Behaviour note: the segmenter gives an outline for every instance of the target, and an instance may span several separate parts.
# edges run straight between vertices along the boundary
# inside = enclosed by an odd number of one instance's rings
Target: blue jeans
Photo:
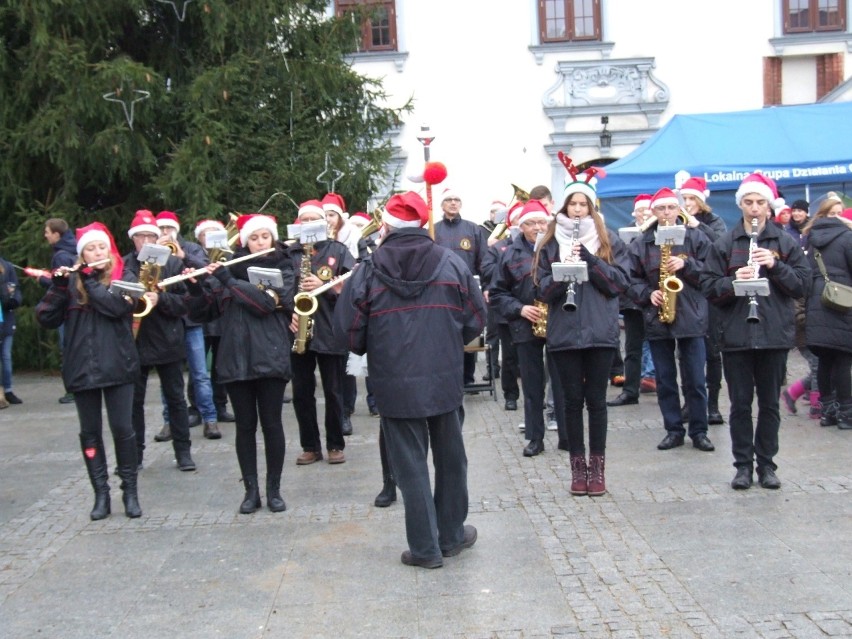
[[[646,339],[642,347],[642,360],[641,367],[642,371],[641,376],[643,378],[655,378],[655,367],[649,343]]]
[[[216,422],[218,418],[216,409],[213,400],[213,390],[207,366],[203,330],[202,326],[185,326],[185,341],[187,357],[187,363],[192,384],[196,407],[201,415],[203,422]],[[161,395],[163,399],[163,418],[165,423],[169,423],[165,400],[161,390]]]
[[[3,388],[6,393],[12,392],[12,355],[13,335],[10,335],[2,338],[2,346],[0,349],[0,356],[2,359],[2,378]]]
[[[650,345],[656,369],[657,399],[662,415],[666,432],[683,435],[685,430],[681,417],[680,397],[678,388],[677,361],[675,346],[681,351],[681,380],[690,417],[688,428],[688,435],[693,438],[699,434],[706,434],[708,429],[707,412],[707,391],[705,381],[705,343],[703,337],[651,340]]]

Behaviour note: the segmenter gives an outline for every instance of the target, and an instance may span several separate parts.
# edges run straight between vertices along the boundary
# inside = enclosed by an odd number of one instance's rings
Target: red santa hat
[[[83,249],[90,243],[96,241],[100,241],[107,244],[112,260],[112,265],[111,280],[121,279],[123,271],[123,260],[117,248],[113,237],[107,227],[99,222],[93,222],[92,224],[76,229],[77,250],[78,256],[82,256]]]
[[[161,233],[156,221],[154,214],[149,210],[137,210],[128,231],[128,235],[131,239],[135,234],[142,233],[149,233],[159,237]]]
[[[428,222],[428,208],[421,196],[414,192],[410,191],[405,193],[393,195],[386,204],[382,217],[384,223],[395,228],[420,228]]]
[[[549,221],[552,217],[542,202],[536,199],[531,199],[524,204],[519,215],[517,215],[517,225],[529,220],[542,220]]]
[[[299,219],[305,214],[313,213],[320,215],[323,220],[326,219],[326,214],[321,201],[314,199],[303,202],[299,206],[297,215]]]
[[[509,210],[507,214],[507,222],[510,227],[517,227],[519,224],[519,219],[524,207],[524,202],[519,201],[514,204]]]
[[[706,187],[706,180],[700,177],[690,177],[684,182],[679,191],[680,191],[681,195],[691,195],[696,197],[705,203],[707,198],[711,192]]]
[[[159,228],[168,227],[178,230],[180,229],[180,224],[177,216],[174,212],[163,210],[156,217],[156,223]]]
[[[634,202],[633,209],[635,213],[640,207],[650,208],[651,201],[653,196],[649,194],[640,194],[635,197]]]
[[[449,187],[444,189],[441,196],[441,200],[442,204],[446,199],[455,198],[461,201],[461,197],[455,189]]]
[[[776,183],[770,178],[760,173],[752,173],[745,178],[737,190],[735,196],[736,203],[739,207],[743,198],[746,194],[756,194],[764,197],[768,202],[771,208],[775,208],[779,199]]]
[[[253,233],[263,229],[269,230],[274,240],[278,240],[278,231],[276,219],[272,216],[261,214],[244,214],[237,218],[236,224],[239,231],[240,244],[246,248],[248,239]]]
[[[194,231],[196,239],[198,239],[202,233],[212,230],[225,230],[225,225],[216,220],[204,219],[197,223]]]
[[[323,210],[327,212],[332,211],[336,212],[338,215],[343,216],[346,210],[346,206],[343,197],[336,193],[327,193],[323,198],[321,202]]]
[[[671,204],[680,205],[677,195],[672,190],[667,187],[663,187],[654,194],[651,199],[650,206],[652,209],[658,206]]]
[[[364,212],[358,211],[350,216],[349,221],[354,225],[360,229],[362,229],[369,224],[372,220],[372,218]]]
[[[848,220],[852,221],[852,208],[847,208],[841,213],[841,217],[847,220]]]

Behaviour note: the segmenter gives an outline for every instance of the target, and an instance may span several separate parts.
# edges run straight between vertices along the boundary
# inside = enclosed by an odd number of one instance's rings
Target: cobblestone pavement
[[[611,409],[606,468],[609,493],[601,498],[571,497],[567,454],[556,449],[556,433],[548,431],[544,455],[523,458],[522,411],[508,412],[487,393],[466,398],[465,436],[470,466],[470,517],[480,534],[476,545],[432,571],[404,567],[398,559],[405,546],[402,502],[383,510],[371,504],[381,486],[376,419],[368,416],[361,392],[344,464],[297,467],[298,433],[290,404],[283,406],[288,449],[281,489],[289,507],[285,513],[236,514],[243,493],[233,447],[233,424],[222,424],[223,439],[211,442],[192,429],[196,473],[178,472],[170,444],[151,441],[160,426],[160,406],[150,401],[147,413],[149,442],[139,488],[144,517],[132,521],[123,515],[117,479],[112,481],[113,515],[97,523],[88,520],[93,496],[79,453],[75,406],[56,403],[63,392],[59,378],[18,374],[14,390],[25,403],[0,411],[0,635],[5,638],[190,637],[451,637],[464,638],[589,637],[779,638],[852,637],[852,433],[817,426],[803,405],[796,417],[783,415],[778,473],[783,483],[780,491],[733,491],[730,440],[725,426],[710,426],[716,452],[702,453],[689,445],[669,451],[655,450],[663,431],[654,395],[642,395],[638,405]],[[800,358],[790,355],[791,379],[803,371]],[[259,437],[258,462],[263,465],[262,441]]]

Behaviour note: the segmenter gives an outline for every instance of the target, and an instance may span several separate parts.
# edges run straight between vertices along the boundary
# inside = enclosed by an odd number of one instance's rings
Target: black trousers
[[[102,414],[102,402],[106,407],[108,423],[113,439],[117,441],[133,435],[132,411],[134,387],[132,383],[75,392],[74,397],[80,425],[80,433],[90,439],[96,439],[102,441],[103,419]]]
[[[184,393],[184,380],[182,366],[182,360],[165,364],[141,366],[139,375],[136,381],[134,390],[132,416],[133,427],[136,435],[138,458],[142,462],[142,454],[145,448],[145,424],[144,407],[148,377],[151,369],[155,367],[160,378],[162,391],[166,401],[173,446],[175,451],[189,450],[191,446],[188,420],[187,405]]]
[[[232,382],[226,385],[234,412],[236,431],[235,446],[242,477],[254,477],[258,476],[256,434],[259,419],[264,441],[267,476],[280,477],[282,471],[286,445],[281,414],[286,380],[279,378],[261,378],[249,380]]]
[[[635,398],[639,396],[641,377],[643,343],[645,335],[643,314],[641,310],[628,308],[622,311],[625,337],[623,367],[625,379],[623,387],[623,392],[630,397]]]
[[[498,329],[498,316],[493,306],[490,303],[487,308],[486,325],[486,343],[491,347],[489,353],[491,360],[492,374],[496,375],[499,370],[500,362],[499,356],[502,339]]]
[[[537,338],[531,341],[514,344],[518,356],[524,399],[524,412],[525,436],[527,440],[536,441],[544,439],[545,432],[544,413],[545,379],[544,339]]]
[[[226,389],[224,384],[219,383],[216,368],[220,340],[220,336],[205,336],[205,353],[211,353],[211,367],[210,372],[211,382],[213,389],[213,398],[214,404],[218,412],[224,413],[228,398]]]
[[[520,375],[519,360],[518,354],[515,345],[512,341],[511,332],[508,324],[498,324],[498,330],[500,341],[502,345],[502,355],[501,387],[503,394],[504,400],[517,400],[520,395],[520,391],[518,383],[518,379]]]
[[[343,401],[345,414],[350,415],[354,413],[357,399],[357,384],[356,377],[353,375],[345,374],[343,384]]]
[[[779,396],[786,370],[788,349],[754,349],[750,350],[723,352],[723,366],[731,407],[729,421],[735,467],[752,467],[756,459],[758,468],[767,467],[776,469],[773,459],[779,448],[779,429],[780,425]],[[752,426],[752,404],[756,392],[758,407],[756,425]]]
[[[821,347],[814,346],[810,349],[818,357],[817,382],[821,397],[828,397],[834,392],[836,400],[842,404],[848,405],[852,400],[852,377],[850,373],[850,364],[852,364],[852,353]]]
[[[321,452],[322,448],[317,416],[315,372],[318,366],[325,400],[325,413],[324,422],[326,434],[326,446],[328,450],[343,450],[346,444],[342,433],[343,411],[343,381],[347,355],[320,354],[309,350],[302,354],[291,354],[293,404],[299,427],[301,445],[304,451]]]
[[[573,454],[585,454],[583,413],[584,403],[589,416],[589,449],[592,454],[603,454],[606,448],[607,418],[606,393],[612,361],[616,348],[587,348],[561,351],[549,351],[548,355],[552,360],[558,377],[557,381],[563,395],[565,420],[567,431],[569,452]]]

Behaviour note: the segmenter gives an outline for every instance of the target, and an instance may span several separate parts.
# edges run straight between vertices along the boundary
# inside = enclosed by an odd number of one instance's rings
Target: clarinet
[[[747,265],[754,269],[754,279],[759,279],[759,273],[760,265],[755,263],[753,257],[754,251],[757,246],[758,226],[758,222],[757,218],[752,218],[752,226],[750,235],[749,252],[749,257]],[[760,323],[760,318],[758,314],[758,307],[759,305],[756,293],[749,294],[748,308],[748,312],[746,320],[749,323]]]
[[[569,282],[566,294],[566,300],[562,306],[563,311],[570,312],[576,311],[577,307],[575,300],[575,280],[573,279]],[[574,248],[576,247],[579,237],[579,218],[574,218],[575,223],[572,236],[571,253],[570,262],[577,262],[577,259],[573,255]]]

